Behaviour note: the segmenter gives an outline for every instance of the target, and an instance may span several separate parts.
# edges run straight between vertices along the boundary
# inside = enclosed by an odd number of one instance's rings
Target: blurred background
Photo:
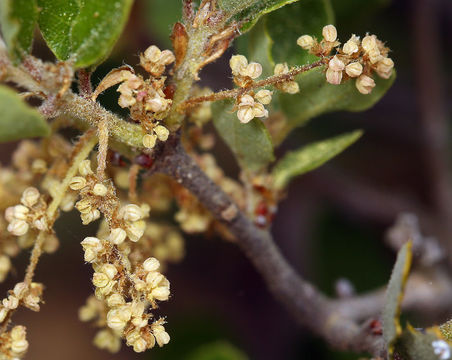
[[[279,154],[306,143],[358,128],[364,129],[365,134],[360,141],[330,163],[292,183],[288,197],[282,202],[273,227],[275,240],[289,260],[300,273],[329,295],[335,295],[335,281],[346,277],[360,293],[381,286],[388,281],[395,254],[384,242],[385,232],[401,212],[411,212],[419,216],[423,232],[427,235],[436,236],[445,249],[452,248],[449,244],[452,233],[452,183],[449,171],[449,158],[451,108],[452,0],[332,0],[340,39],[347,40],[352,33],[360,35],[370,32],[385,40],[392,51],[398,75],[394,85],[376,106],[364,113],[335,113],[318,118],[292,133],[279,150]],[[165,360],[174,359],[226,360],[231,359],[358,359],[355,355],[332,352],[323,343],[301,328],[267,290],[261,278],[236,246],[216,238],[186,237],[186,257],[180,264],[170,266],[167,273],[172,289],[172,300],[161,305],[161,313],[167,317],[171,342],[163,348],[138,355],[124,345],[119,355],[112,355],[91,345],[96,330],[89,325],[78,321],[78,309],[92,292],[91,267],[84,264],[80,240],[95,233],[95,227],[80,227],[77,213],[63,215],[56,225],[62,244],[56,255],[42,257],[35,279],[45,283],[45,304],[39,314],[21,310],[14,318],[14,323],[27,325],[30,345],[27,359],[143,359]],[[178,18],[179,0],[136,0],[128,25],[109,60],[98,69],[92,79],[96,82],[111,69],[125,63],[135,66],[139,62],[138,54],[152,44],[168,48],[171,26]],[[234,50],[230,49],[223,59],[205,69],[201,75],[203,83],[217,89],[231,87],[227,62]],[[231,153],[220,143],[217,147],[217,159],[228,175],[236,177],[238,171]],[[1,286],[4,292],[22,277],[29,255],[25,252],[15,262],[16,273]],[[1,162],[6,164],[15,144],[1,146]],[[45,58],[51,57],[40,41],[35,44],[35,53]],[[110,98],[104,97],[105,104],[118,111],[113,90]],[[418,316],[413,320],[422,326],[423,318]]]

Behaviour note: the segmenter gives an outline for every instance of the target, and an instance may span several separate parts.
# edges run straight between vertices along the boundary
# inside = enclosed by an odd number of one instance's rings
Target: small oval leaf
[[[72,61],[77,69],[99,64],[109,54],[123,29],[127,21],[133,0],[37,0],[41,10],[38,21],[42,34],[48,45],[58,59]]]
[[[256,118],[246,124],[242,124],[238,119],[236,113],[232,111],[233,106],[230,101],[219,101],[212,105],[213,115],[213,122],[219,134],[228,145],[236,157],[242,169],[246,171],[257,172],[265,168],[274,158],[273,151],[273,147],[269,133],[261,120]]]
[[[18,94],[8,87],[0,85],[0,112],[1,116],[0,125],[0,142],[7,142],[27,138],[48,136],[50,133],[50,127],[46,121],[37,110],[27,105],[18,95]]]
[[[30,53],[33,39],[33,33],[38,17],[38,8],[36,0],[2,0],[0,3],[0,25],[3,37],[13,59],[17,61],[21,59],[26,54]]]
[[[274,186],[278,189],[282,189],[295,177],[306,173],[319,167],[343,151],[359,139],[362,135],[362,131],[358,130],[353,132],[334,137],[326,140],[313,143],[295,151],[288,153],[278,162],[273,170],[273,174]]]

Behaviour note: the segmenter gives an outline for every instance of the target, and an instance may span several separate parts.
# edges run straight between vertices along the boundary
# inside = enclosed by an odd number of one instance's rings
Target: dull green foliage
[[[273,151],[273,147],[270,136],[262,121],[256,118],[246,124],[242,124],[238,119],[236,113],[232,111],[233,106],[230,101],[222,101],[212,104],[213,116],[213,122],[219,134],[228,145],[236,157],[242,169],[253,172],[257,172],[265,168],[274,158]]]
[[[104,60],[114,45],[127,21],[133,0],[37,0],[41,10],[38,21],[42,34],[48,45],[59,60],[68,60],[74,62],[75,67],[80,68],[96,65]]]
[[[336,137],[310,144],[302,148],[287,154],[279,161],[273,170],[273,174],[274,184],[276,188],[281,189],[285,187],[294,177],[304,174],[317,168],[343,151],[359,139],[362,135],[362,131],[356,131],[344,134]]]
[[[279,10],[270,14],[266,18],[266,28],[271,39],[277,39],[276,43],[273,43],[270,50],[271,60],[275,63],[281,63],[286,62],[290,65],[303,65],[319,59],[299,47],[296,43],[299,36],[306,34],[322,39],[322,28],[328,24],[334,24],[334,14],[331,5],[330,0],[304,0],[299,2],[286,6]]]
[[[446,357],[440,357],[439,354],[435,354],[434,350],[436,347],[438,352],[441,344],[435,343],[439,341],[443,345],[451,345],[441,339],[439,329],[435,327],[435,328],[424,329],[420,331],[416,330],[409,323],[407,327],[397,341],[396,348],[397,353],[403,356],[403,359],[410,360],[433,360],[446,359]]]
[[[185,360],[247,360],[248,358],[244,353],[229,343],[224,341],[219,341],[212,343],[203,345],[198,348],[189,355]]]
[[[36,23],[38,15],[38,9],[36,0],[2,0],[0,3],[0,25],[3,36],[12,58],[17,61],[21,59],[26,54],[30,53],[33,39],[33,33]]]
[[[11,89],[5,86],[0,86],[0,112],[1,116],[0,125],[0,142],[6,142],[33,137],[48,136],[50,133],[50,128],[46,121],[39,113],[39,112],[29,106]]]
[[[356,88],[354,78],[339,85],[333,85],[326,82],[323,66],[300,74],[296,79],[299,84],[300,92],[294,95],[286,94],[281,93],[279,97],[281,108],[287,119],[277,139],[278,144],[293,129],[304,124],[311,119],[322,114],[335,111],[350,111],[354,112],[366,110],[378,102],[391,86],[395,79],[395,72],[390,79],[386,80],[375,76],[376,85],[371,94],[365,95],[361,94]]]
[[[400,323],[400,319],[401,303],[403,299],[405,285],[407,280],[411,264],[412,256],[411,247],[412,249],[412,244],[410,240],[399,250],[387,289],[385,303],[382,314],[383,326],[383,337],[388,350],[389,355],[392,360],[394,349],[394,344],[396,343],[397,339],[402,333],[402,329]]]
[[[299,0],[218,0],[218,7],[226,14],[226,18],[230,19],[230,21],[236,21],[241,24],[240,29],[242,33],[243,33],[251,29],[256,23],[261,16],[276,10],[288,4],[298,1]]]

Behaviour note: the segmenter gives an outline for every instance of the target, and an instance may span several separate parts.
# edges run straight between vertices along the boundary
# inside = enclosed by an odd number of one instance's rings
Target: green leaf
[[[0,86],[0,112],[1,116],[0,125],[0,142],[7,142],[25,138],[47,136],[50,134],[50,128],[45,119],[33,108],[29,106],[20,98],[16,92],[5,86]]]
[[[58,59],[73,61],[77,68],[88,67],[102,62],[110,52],[117,40],[127,21],[133,0],[38,0],[38,4],[41,9],[38,21],[42,34],[48,45]]]
[[[446,357],[440,357],[439,354],[435,354],[435,347],[439,352],[443,345],[446,349],[448,345],[450,350],[450,343],[441,338],[440,330],[436,327],[418,331],[408,324],[407,327],[397,341],[396,346],[396,351],[403,359],[410,360],[433,360],[446,359]]]
[[[241,25],[240,30],[243,33],[251,29],[256,23],[261,16],[276,10],[288,4],[298,1],[299,0],[218,0],[218,6],[226,15],[226,17],[233,21],[237,21]]]
[[[279,189],[283,188],[295,177],[306,173],[319,167],[343,151],[359,139],[362,135],[362,131],[358,130],[353,132],[334,137],[326,140],[313,143],[295,151],[287,153],[276,165],[273,171],[274,186]]]
[[[247,360],[248,358],[244,353],[229,343],[224,341],[218,341],[213,343],[212,343],[201,346],[190,354],[185,360]]]
[[[213,122],[219,134],[227,144],[235,155],[242,169],[253,172],[257,172],[265,168],[274,158],[273,151],[273,147],[270,136],[262,121],[256,118],[246,124],[242,124],[238,119],[236,113],[232,111],[233,106],[230,101],[217,102],[212,105],[213,115]]]
[[[386,294],[385,303],[382,314],[383,326],[383,337],[388,349],[388,354],[392,357],[394,350],[394,345],[398,338],[402,333],[400,322],[401,303],[403,299],[405,285],[407,280],[411,264],[412,256],[412,242],[408,241],[399,251],[388,286]]]
[[[3,37],[13,59],[17,60],[21,59],[23,55],[31,52],[33,33],[36,23],[38,15],[38,9],[36,0],[2,0],[0,3],[0,24]]]
[[[279,99],[282,110],[287,118],[280,131],[276,137],[275,142],[280,143],[290,131],[299,126],[303,125],[311,119],[322,114],[335,111],[350,111],[354,112],[363,111],[369,108],[379,101],[386,92],[391,86],[395,79],[395,72],[389,80],[382,79],[375,75],[374,77],[376,85],[371,94],[365,95],[359,93],[355,86],[355,80],[351,79],[339,85],[327,84],[323,68],[315,68],[299,75],[296,80],[299,84],[300,92],[294,95],[279,93]]]
[[[302,35],[307,34],[321,38],[322,30],[325,25],[334,23],[334,15],[330,0],[305,0],[288,5],[281,9],[266,16],[266,28],[271,39],[277,40],[270,49],[271,58],[274,63],[282,63],[286,62],[290,65],[303,65],[319,59],[299,47],[296,43],[297,39]]]

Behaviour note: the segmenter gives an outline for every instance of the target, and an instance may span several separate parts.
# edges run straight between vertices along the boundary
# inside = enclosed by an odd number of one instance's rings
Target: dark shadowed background
[[[450,241],[452,205],[449,201],[452,187],[448,170],[451,160],[449,155],[451,110],[452,0],[333,0],[339,37],[344,41],[352,34],[375,33],[391,47],[397,71],[396,83],[375,107],[363,113],[336,113],[318,118],[293,133],[278,151],[279,154],[308,142],[358,128],[364,129],[365,134],[360,141],[330,163],[296,181],[290,186],[289,195],[281,204],[273,229],[276,241],[290,261],[303,275],[327,293],[333,295],[335,281],[340,278],[349,278],[359,293],[387,283],[395,255],[384,243],[384,233],[401,211],[410,211],[420,216],[424,234],[436,236],[444,244]],[[45,302],[40,313],[21,310],[13,320],[28,327],[30,346],[27,359],[153,359],[157,360],[186,359],[200,345],[225,341],[239,348],[252,359],[358,359],[354,355],[331,352],[322,342],[303,330],[271,296],[260,277],[236,246],[215,238],[186,237],[186,257],[181,263],[170,267],[167,275],[171,283],[173,298],[160,309],[167,318],[171,342],[162,349],[154,349],[144,354],[136,354],[124,345],[121,353],[113,356],[90,345],[96,329],[78,321],[77,311],[92,291],[90,266],[84,264],[80,240],[95,233],[95,227],[82,227],[76,212],[59,218],[57,225],[62,245],[56,254],[44,256],[38,267],[35,279],[46,284]],[[164,47],[174,19],[172,9],[180,4],[178,0],[137,0],[128,25],[109,60],[98,69],[93,78],[96,82],[112,68],[125,63],[135,66],[139,61],[137,55],[152,43]],[[232,86],[227,61],[234,50],[230,49],[223,59],[205,69],[202,74],[202,81],[216,89]],[[217,148],[219,162],[230,176],[237,176],[237,168],[230,152],[220,143]],[[5,291],[21,278],[28,260],[28,254],[22,254],[15,263],[16,273],[0,288]],[[1,161],[6,164],[15,145],[1,145]],[[36,42],[35,53],[46,58],[51,58],[43,43]],[[161,12],[158,23],[150,23],[150,13]],[[115,92],[111,91],[110,97],[102,99],[114,108]],[[413,320],[422,325],[423,319],[418,315]]]

